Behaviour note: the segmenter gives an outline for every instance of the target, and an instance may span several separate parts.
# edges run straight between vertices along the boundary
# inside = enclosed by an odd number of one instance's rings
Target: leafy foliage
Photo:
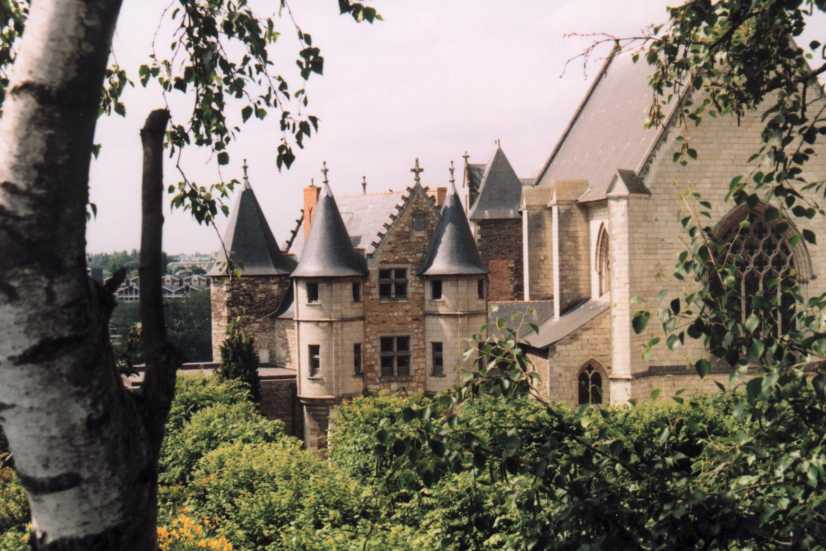
[[[230,405],[224,404],[213,405],[194,414],[185,425],[165,438],[161,453],[159,480],[165,484],[185,484],[189,479],[193,468],[200,458],[220,446],[237,442],[248,443],[274,442],[285,436],[284,426],[281,421],[267,419],[260,415],[252,403],[247,400]]]
[[[250,400],[249,389],[242,382],[235,380],[220,380],[216,377],[185,374],[180,374],[177,380],[175,397],[171,405],[170,411],[166,424],[166,434],[178,433],[182,428],[197,412],[216,405],[232,405]]]
[[[246,331],[241,320],[235,320],[229,324],[226,337],[220,348],[221,362],[218,372],[222,379],[239,379],[250,387],[252,399],[259,403],[261,394],[260,382],[258,374],[259,358],[256,350],[253,336]]]

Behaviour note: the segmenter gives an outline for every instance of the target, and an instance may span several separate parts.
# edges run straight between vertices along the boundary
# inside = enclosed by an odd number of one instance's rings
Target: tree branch
[[[163,437],[164,425],[174,393],[176,369],[179,363],[177,355],[166,339],[161,282],[162,275],[163,181],[163,140],[170,113],[163,108],[150,113],[140,134],[143,147],[142,213],[142,227],[140,261],[140,317],[142,325],[142,335],[146,372],[143,388],[145,400],[145,422],[150,442],[151,453],[157,457]]]

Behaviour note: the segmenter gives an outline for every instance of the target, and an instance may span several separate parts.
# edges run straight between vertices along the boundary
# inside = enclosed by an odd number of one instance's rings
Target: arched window
[[[777,330],[782,333],[793,315],[795,301],[791,291],[796,284],[806,282],[811,276],[811,260],[801,239],[789,240],[796,232],[787,221],[778,216],[768,218],[766,205],[759,204],[753,208],[742,205],[734,209],[720,221],[715,232],[723,245],[719,255],[723,265],[733,265],[737,278],[738,292],[726,298],[727,309],[731,312],[738,312],[743,323],[750,313],[754,299],[769,300],[778,311]],[[721,285],[712,281],[712,289]]]
[[[578,377],[578,401],[580,405],[584,405],[601,404],[603,400],[603,391],[601,370],[596,362],[590,361],[583,366]]]
[[[595,264],[597,272],[598,282],[598,291],[600,296],[610,291],[610,277],[611,271],[610,258],[609,237],[605,225],[602,225],[599,230],[596,245],[596,251]]]

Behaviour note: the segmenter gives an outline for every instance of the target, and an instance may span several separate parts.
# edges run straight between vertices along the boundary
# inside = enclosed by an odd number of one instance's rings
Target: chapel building
[[[465,154],[461,192],[455,188],[451,169],[448,187],[424,188],[417,160],[412,185],[402,192],[366,193],[334,196],[325,168],[323,185],[305,187],[303,212],[284,248],[279,248],[247,181],[234,209],[225,241],[236,275],[229,277],[223,267],[212,270],[213,344],[216,354],[229,322],[240,315],[251,322],[262,361],[294,372],[307,446],[324,447],[330,408],[348,397],[381,390],[434,393],[459,383],[462,371],[474,367],[471,337],[500,318],[513,325],[524,318],[538,326],[538,332],[523,330],[524,349],[540,377],[540,392],[549,400],[570,404],[620,404],[645,399],[657,388],[667,397],[682,389],[691,392],[712,391],[728,381],[729,367],[717,364],[710,375],[700,379],[690,365],[706,353],[698,341],[671,350],[662,345],[643,355],[646,341],[659,334],[656,322],[638,336],[630,324],[635,310],[660,308],[658,293],[676,297],[687,289],[673,275],[676,258],[685,246],[681,221],[693,192],[712,204],[717,231],[740,246],[743,312],[752,293],[761,292],[769,277],[795,277],[808,297],[826,291],[826,251],[793,236],[807,228],[826,236],[825,218],[789,221],[788,229],[779,234],[759,204],[753,209],[733,208],[725,199],[732,177],[750,172],[749,156],[760,147],[760,113],[705,119],[701,125],[675,129],[681,98],[673,100],[662,128],[644,126],[650,104],[649,65],[633,62],[629,53],[614,53],[606,61],[536,178],[518,178],[499,143],[487,163],[475,163]],[[815,154],[807,165],[809,180],[826,178],[826,157]],[[672,160],[682,146],[682,135],[697,152],[697,160],[683,165]],[[738,228],[746,216],[756,220],[746,232]]]

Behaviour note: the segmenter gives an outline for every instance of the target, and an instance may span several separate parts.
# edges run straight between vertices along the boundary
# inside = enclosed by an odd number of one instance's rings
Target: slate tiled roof
[[[477,275],[488,273],[482,262],[460,199],[452,182],[445,203],[442,208],[439,222],[433,235],[427,257],[420,271],[420,275],[431,276],[464,275]]]
[[[242,275],[288,275],[295,266],[295,261],[280,251],[254,193],[249,184],[245,183],[242,191],[232,210],[231,215],[224,239],[224,244],[235,269]],[[217,262],[208,275],[215,276],[225,275],[225,268],[222,262]]]
[[[383,193],[375,193],[344,195],[337,198],[336,202],[343,221],[354,247],[364,250],[365,254],[369,255],[374,252],[371,243],[377,240],[379,235],[384,229],[383,225],[389,221],[391,215],[402,201],[404,192],[385,192]],[[300,256],[304,246],[304,231],[303,222],[291,247],[291,252]]]
[[[478,198],[471,209],[469,218],[474,221],[489,219],[506,219],[519,218],[522,184],[501,148],[497,146],[491,162],[487,164],[482,180]]]
[[[589,201],[603,199],[618,169],[628,169],[640,172],[662,133],[662,128],[648,128],[644,126],[652,99],[652,93],[648,83],[652,68],[643,60],[634,64],[630,53],[616,53],[611,55],[602,68],[566,130],[539,174],[538,186],[552,186],[555,181],[584,180],[588,182],[588,188],[578,200]]]
[[[325,182],[313,213],[310,231],[298,264],[293,273],[293,277],[339,277],[362,276],[367,273],[365,257],[355,251],[339,210],[328,184]]]
[[[542,348],[556,343],[587,324],[596,317],[610,308],[610,298],[607,294],[597,299],[592,299],[585,302],[581,305],[562,315],[557,319],[550,318],[543,323],[539,324],[539,332],[526,335],[525,340],[528,344],[537,348]]]

